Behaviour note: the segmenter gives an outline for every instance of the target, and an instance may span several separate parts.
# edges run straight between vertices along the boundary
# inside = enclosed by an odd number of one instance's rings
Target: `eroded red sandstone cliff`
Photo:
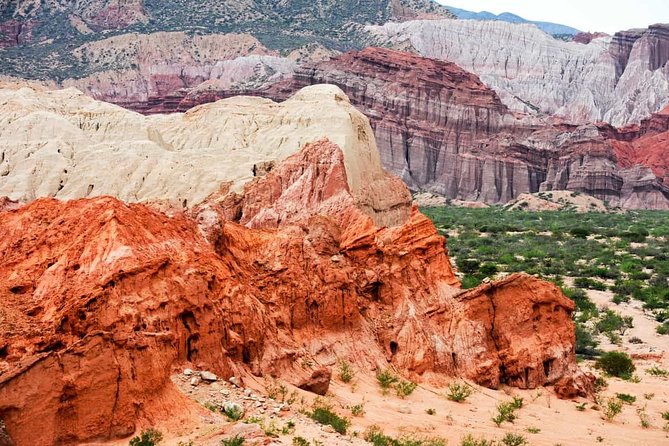
[[[140,425],[169,417],[186,418],[193,408],[175,389],[169,378],[172,368],[189,363],[209,368],[221,375],[274,375],[295,384],[312,373],[303,366],[307,358],[315,367],[333,365],[343,357],[368,370],[390,365],[415,378],[430,379],[445,375],[466,377],[492,388],[504,382],[524,388],[553,383],[576,372],[572,313],[574,306],[554,285],[521,274],[465,292],[458,289],[443,243],[431,222],[414,208],[404,225],[380,229],[354,206],[346,180],[341,150],[329,141],[313,143],[246,187],[242,195],[220,193],[189,215],[167,216],[144,205],[129,205],[109,197],[68,201],[41,199],[17,209],[0,212],[0,390],[0,415],[17,444],[43,445],[125,437]],[[308,191],[295,203],[294,190]]]

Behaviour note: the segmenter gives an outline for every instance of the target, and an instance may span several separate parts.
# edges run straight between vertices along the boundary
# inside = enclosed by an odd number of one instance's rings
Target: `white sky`
[[[556,1],[534,0],[436,0],[440,3],[467,10],[477,12],[485,10],[497,14],[504,12],[511,12],[529,20],[552,22],[570,26],[585,31],[602,31],[611,34],[617,31],[635,28],[643,28],[656,23],[669,23],[669,0],[564,0]]]

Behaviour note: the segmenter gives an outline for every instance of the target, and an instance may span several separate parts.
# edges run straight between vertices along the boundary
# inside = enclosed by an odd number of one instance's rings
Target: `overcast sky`
[[[530,20],[541,21],[548,21],[570,26],[585,31],[603,31],[611,34],[617,31],[634,28],[643,28],[656,23],[669,23],[669,0],[561,0],[557,1],[535,0],[436,0],[440,3],[463,9],[477,12],[485,10],[497,14],[504,12],[511,12]]]

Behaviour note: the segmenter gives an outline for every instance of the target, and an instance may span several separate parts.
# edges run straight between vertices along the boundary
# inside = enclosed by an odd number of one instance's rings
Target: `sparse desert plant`
[[[482,438],[476,438],[469,434],[462,438],[461,442],[461,446],[494,446],[494,442],[481,437]]]
[[[632,404],[636,401],[636,397],[632,395],[623,393],[616,393],[616,398],[627,404]]]
[[[204,407],[211,411],[215,413],[219,411],[218,407],[214,404],[210,402],[205,402],[204,405]]]
[[[293,437],[292,441],[292,445],[295,446],[310,446],[310,442],[304,438],[299,436],[295,436],[297,437]]]
[[[518,396],[514,396],[511,403],[513,409],[516,410],[522,408],[524,404],[524,400],[523,398]]]
[[[413,393],[417,386],[417,384],[410,381],[400,380],[396,383],[395,388],[397,395],[403,399],[407,396]]]
[[[508,433],[502,438],[501,443],[506,446],[522,446],[528,444],[527,439],[521,435],[512,433]]]
[[[583,402],[585,403],[578,404],[576,405],[576,409],[579,411],[585,411],[586,409],[586,405],[587,403]]]
[[[235,435],[234,437],[226,438],[228,439],[223,439],[221,442],[221,446],[243,446],[245,443],[245,438],[239,435]]]
[[[473,393],[473,389],[468,385],[456,382],[452,382],[454,383],[449,384],[448,389],[446,395],[449,400],[457,402],[463,402]]]
[[[497,413],[492,419],[495,424],[499,427],[504,421],[512,423],[516,419],[515,412],[516,408],[513,402],[505,402],[497,404]]]
[[[359,417],[363,416],[365,412],[363,403],[359,403],[361,404],[357,404],[350,407],[352,415],[358,417]]]
[[[618,415],[622,412],[622,408],[623,404],[618,399],[610,398],[607,402],[603,409],[603,413],[604,417],[607,421],[611,421]]]
[[[600,376],[598,377],[597,377],[594,383],[594,390],[596,393],[600,392],[607,387],[608,387],[608,383],[604,377]]]
[[[141,432],[139,436],[136,436],[131,439],[129,443],[130,446],[155,446],[161,443],[163,436],[161,432],[153,428],[149,428]]]
[[[228,404],[223,408],[223,412],[231,421],[235,421],[240,420],[243,416],[244,412],[240,405],[236,404]]]
[[[664,377],[668,377],[669,375],[669,371],[660,367],[656,366],[653,366],[647,369],[646,368],[646,373],[652,376]]]
[[[281,429],[281,431],[283,435],[287,435],[293,432],[295,427],[295,423],[291,420],[289,420]]]
[[[309,414],[310,418],[323,425],[329,425],[337,432],[341,434],[345,434],[350,424],[349,420],[338,415],[333,411],[331,406],[323,403],[321,401],[317,401],[314,406],[313,411]]]
[[[665,420],[669,421],[669,411],[664,411],[666,412],[662,412],[661,415],[662,419]]]
[[[436,413],[436,409],[432,408],[428,408],[427,410],[426,408],[426,413],[429,415],[435,415]]]
[[[378,425],[370,425],[364,433],[363,437],[366,441],[371,443],[375,446],[392,446],[392,437],[386,436]]]
[[[383,371],[376,374],[376,378],[378,383],[381,388],[384,395],[387,394],[389,389],[400,380],[391,370],[387,369]]]
[[[647,400],[652,400],[654,398],[655,394],[656,393],[644,393],[644,398]]]
[[[351,382],[355,376],[355,372],[350,364],[346,361],[343,360],[339,362],[338,371],[339,377],[342,382],[347,383]]]
[[[526,430],[528,433],[537,434],[541,432],[541,429],[534,427],[530,427],[526,428]]]
[[[641,408],[637,408],[636,412],[639,418],[641,427],[645,429],[650,427],[650,421],[646,412],[646,408],[645,406]]]
[[[596,367],[603,370],[610,375],[627,379],[631,378],[635,368],[633,361],[627,353],[616,351],[611,351],[602,354],[595,363]]]
[[[177,446],[195,446],[193,440],[188,440],[187,442],[185,441],[179,441],[177,444]]]

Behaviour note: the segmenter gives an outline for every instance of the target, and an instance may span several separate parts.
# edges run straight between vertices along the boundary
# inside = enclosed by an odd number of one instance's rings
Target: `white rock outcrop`
[[[302,89],[287,101],[280,103],[256,97],[236,97],[196,107],[185,113],[145,116],[114,105],[94,100],[75,89],[53,90],[17,86],[0,89],[0,195],[24,202],[47,196],[68,199],[111,194],[125,201],[165,201],[185,207],[196,205],[229,181],[235,191],[254,178],[254,165],[281,161],[307,144],[326,137],[342,148],[350,187],[361,206],[372,214],[381,215],[409,202],[411,196],[388,192],[396,181],[382,169],[376,144],[368,119],[353,107],[344,93],[334,85],[318,85]],[[376,222],[385,223],[381,216]]]
[[[515,110],[559,115],[578,123],[604,120],[618,126],[638,121],[659,110],[669,102],[669,67],[667,63],[667,28],[659,25],[643,30],[636,30],[620,33],[613,37],[601,37],[586,45],[580,43],[557,40],[530,24],[514,24],[497,21],[453,20],[431,20],[388,24],[366,27],[377,43],[390,44],[399,48],[413,48],[423,56],[450,61],[478,75],[484,83],[496,90],[506,105]]]

